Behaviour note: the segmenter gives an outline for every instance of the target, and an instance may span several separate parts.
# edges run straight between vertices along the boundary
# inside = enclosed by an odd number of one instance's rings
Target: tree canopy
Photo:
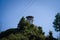
[[[53,23],[53,27],[55,28],[55,31],[60,31],[60,13],[57,13],[55,17],[55,19]]]
[[[49,35],[50,34],[48,38],[48,39],[46,37],[44,34],[45,32],[44,33],[41,26],[37,26],[28,22],[24,17],[22,17],[18,24],[17,28],[13,29],[15,28],[11,29],[9,29],[5,31],[0,33],[0,40],[46,40],[50,39],[48,40],[51,40],[52,37],[52,40],[53,40],[52,33],[50,31]]]

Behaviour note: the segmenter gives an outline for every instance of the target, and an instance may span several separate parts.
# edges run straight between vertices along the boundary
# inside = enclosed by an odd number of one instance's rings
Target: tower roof
[[[35,18],[32,16],[28,16],[25,18]]]

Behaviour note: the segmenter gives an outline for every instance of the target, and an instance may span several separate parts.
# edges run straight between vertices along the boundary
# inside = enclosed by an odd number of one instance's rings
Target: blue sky
[[[51,30],[53,33],[54,37],[57,37],[58,33],[57,35],[57,32],[54,31],[53,24],[52,24],[55,18],[56,13],[60,12],[60,0],[0,0],[0,31],[2,31],[6,30],[10,28],[16,28],[19,21],[22,16],[26,17],[27,16],[31,15],[34,16],[34,24],[38,26],[40,26],[44,29],[43,30],[46,34],[47,35],[49,34],[47,33]]]

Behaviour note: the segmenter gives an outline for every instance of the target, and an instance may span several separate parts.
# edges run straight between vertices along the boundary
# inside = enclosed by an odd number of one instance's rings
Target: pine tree
[[[55,31],[60,31],[60,13],[57,13],[56,17],[55,15],[55,19],[53,23],[54,25],[53,26],[55,29]]]

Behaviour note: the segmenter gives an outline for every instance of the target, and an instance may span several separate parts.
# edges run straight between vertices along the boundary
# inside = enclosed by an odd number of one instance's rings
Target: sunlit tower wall
[[[31,16],[26,16],[27,21],[31,24],[33,24],[33,18],[35,17]]]

